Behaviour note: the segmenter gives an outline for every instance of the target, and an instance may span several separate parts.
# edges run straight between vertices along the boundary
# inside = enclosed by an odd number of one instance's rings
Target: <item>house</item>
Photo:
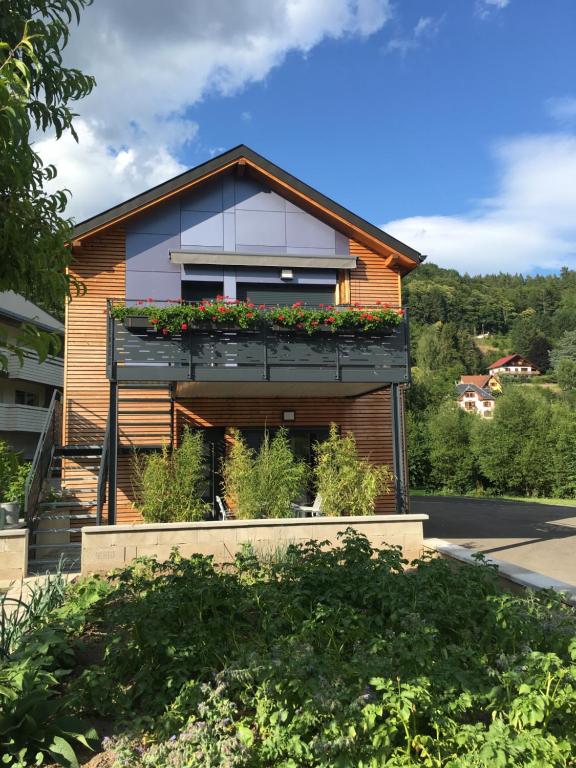
[[[518,376],[528,376],[539,375],[540,371],[535,365],[525,358],[518,354],[512,354],[501,358],[490,365],[488,369],[489,374],[493,376],[505,375]]]
[[[22,361],[13,353],[7,353],[8,362],[5,370],[0,370],[0,440],[5,441],[12,449],[21,452],[23,459],[32,459],[40,435],[45,425],[49,407],[54,391],[62,389],[64,364],[63,351],[56,355],[50,355],[41,363],[35,351],[24,348]],[[39,329],[64,337],[64,327],[62,323],[27,299],[11,291],[0,292],[0,324],[3,336],[13,342],[17,340],[17,332],[22,323],[33,325]]]
[[[486,389],[492,392],[501,392],[502,390],[501,384],[499,380],[496,376],[488,374],[482,374],[478,375],[461,375],[459,383],[462,384],[474,384],[482,389]]]
[[[306,459],[333,422],[355,434],[360,451],[374,462],[390,464],[397,478],[394,489],[378,501],[377,512],[407,511],[407,478],[404,425],[403,389],[410,379],[407,320],[401,309],[401,277],[419,265],[423,256],[246,147],[241,145],[183,174],[79,224],[73,233],[74,277],[85,284],[86,292],[69,303],[66,316],[66,360],[62,459],[64,486],[78,489],[69,512],[74,526],[78,510],[84,522],[135,523],[141,519],[133,504],[132,459],[134,450],[153,451],[165,444],[174,446],[187,426],[204,430],[213,469],[212,500],[218,492],[217,469],[233,428],[240,428],[251,445],[257,445],[266,430],[286,426],[297,452]],[[219,297],[266,307],[303,302],[308,305],[393,307],[398,324],[387,333],[320,332],[314,335],[274,329],[198,328],[168,334],[143,324],[124,322],[114,315],[116,306],[145,304],[159,306]]]
[[[483,418],[492,418],[494,410],[495,398],[490,390],[482,387],[475,383],[458,383],[456,387],[458,394],[457,401],[459,406],[466,411],[478,413]]]

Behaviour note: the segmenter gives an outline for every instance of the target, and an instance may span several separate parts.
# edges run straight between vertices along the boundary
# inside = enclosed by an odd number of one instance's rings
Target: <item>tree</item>
[[[576,361],[567,357],[562,357],[555,366],[555,373],[557,382],[561,389],[565,391],[576,389]]]
[[[533,312],[526,312],[515,320],[511,333],[511,340],[513,347],[513,351],[525,357],[531,362],[540,370],[544,372],[549,368],[550,362],[549,354],[551,346],[549,339],[542,329],[541,319]]]
[[[446,403],[430,418],[429,428],[431,479],[434,487],[451,492],[464,493],[474,490],[478,477],[477,466],[471,443],[472,431],[478,417],[466,413],[454,403]]]
[[[62,52],[68,41],[70,23],[79,21],[80,11],[93,0],[0,0],[0,290],[13,290],[49,308],[62,304],[72,290],[81,290],[81,286],[65,272],[70,263],[72,223],[63,216],[69,193],[65,191],[47,193],[43,187],[57,175],[54,166],[45,166],[31,145],[35,131],[53,131],[58,139],[68,129],[77,138],[73,126],[73,113],[68,105],[90,94],[95,82],[93,78],[63,65]]]

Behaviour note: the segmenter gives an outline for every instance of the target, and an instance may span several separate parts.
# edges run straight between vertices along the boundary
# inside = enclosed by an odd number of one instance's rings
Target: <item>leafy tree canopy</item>
[[[32,145],[35,131],[53,131],[58,139],[68,129],[76,139],[70,104],[88,95],[94,86],[94,78],[63,64],[62,52],[68,41],[70,23],[79,21],[81,12],[92,0],[0,0],[0,290],[11,289],[49,308],[62,305],[71,288],[71,280],[64,272],[70,260],[71,221],[63,216],[68,196],[68,191],[46,192],[43,186],[57,175],[54,166],[45,166]]]

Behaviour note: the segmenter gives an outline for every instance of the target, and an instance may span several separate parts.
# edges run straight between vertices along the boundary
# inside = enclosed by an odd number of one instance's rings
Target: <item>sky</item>
[[[68,135],[56,142],[51,136],[38,136],[37,151],[58,168],[57,185],[73,192],[68,211],[78,222],[239,144],[245,144],[325,194],[425,254],[434,263],[474,274],[497,272],[547,273],[576,265],[576,0],[161,0],[94,0],[72,32],[64,61],[96,76],[98,85],[89,97],[74,105],[79,144]]]

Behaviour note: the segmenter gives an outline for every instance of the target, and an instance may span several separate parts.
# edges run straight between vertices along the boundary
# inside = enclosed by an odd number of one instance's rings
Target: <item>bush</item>
[[[308,469],[304,462],[296,459],[291,449],[286,430],[280,428],[271,439],[269,433],[265,431],[263,442],[258,452],[250,449],[238,431],[233,432],[234,442],[222,464],[225,494],[235,511],[237,518],[278,518],[295,516],[291,504],[297,500],[305,491],[308,474]]]
[[[6,494],[6,501],[14,502],[18,502],[23,510],[24,502],[24,493],[26,483],[31,466],[31,462],[26,462],[18,466],[9,483]]]
[[[331,423],[328,440],[315,444],[316,460],[315,474],[317,490],[322,500],[322,510],[324,514],[337,516],[346,515],[369,515],[374,513],[374,505],[378,495],[388,492],[393,476],[388,466],[374,466],[367,460],[359,458],[355,438],[351,432],[341,436],[336,425]]]
[[[12,501],[8,496],[8,490],[13,477],[18,470],[18,461],[17,454],[9,448],[6,442],[0,440],[0,502]]]
[[[146,522],[170,522],[203,520],[211,506],[201,498],[207,489],[207,469],[203,435],[200,431],[186,430],[183,435],[181,445],[171,452],[165,446],[161,452],[143,456],[136,455],[133,461],[137,504]]]

